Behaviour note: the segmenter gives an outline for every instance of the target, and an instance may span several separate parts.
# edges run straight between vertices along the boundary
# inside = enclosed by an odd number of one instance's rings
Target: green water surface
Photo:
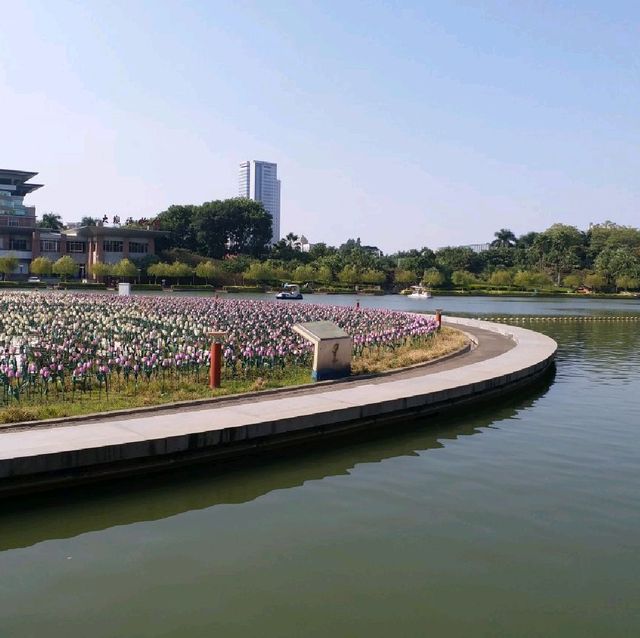
[[[493,636],[623,637],[640,635],[640,323],[542,323],[535,326],[560,342],[555,376],[526,392],[446,418],[429,418],[300,452],[221,470],[207,466],[169,474],[0,504],[0,638],[41,637],[283,637]]]

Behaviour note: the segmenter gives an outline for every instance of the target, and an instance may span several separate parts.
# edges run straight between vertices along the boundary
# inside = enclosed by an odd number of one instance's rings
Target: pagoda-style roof
[[[0,169],[0,189],[7,187],[14,195],[23,196],[43,186],[42,184],[25,183],[29,180],[37,175],[37,172],[24,171],[9,169]]]

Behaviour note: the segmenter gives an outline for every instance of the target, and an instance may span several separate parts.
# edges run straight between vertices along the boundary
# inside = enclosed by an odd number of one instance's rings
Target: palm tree
[[[60,215],[52,213],[44,213],[38,225],[39,228],[50,229],[55,231],[59,230],[63,228],[64,224]]]
[[[496,239],[491,242],[491,247],[502,248],[509,248],[515,246],[516,242],[516,235],[509,229],[503,228],[493,234]]]

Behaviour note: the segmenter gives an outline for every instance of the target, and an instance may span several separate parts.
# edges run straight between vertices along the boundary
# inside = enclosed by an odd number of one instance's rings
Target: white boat
[[[408,298],[417,299],[428,299],[432,297],[432,295],[430,291],[422,285],[411,286],[412,292],[408,296]]]
[[[282,291],[276,295],[276,299],[285,300],[302,300],[303,297],[300,291],[300,287],[295,284],[284,284]]]

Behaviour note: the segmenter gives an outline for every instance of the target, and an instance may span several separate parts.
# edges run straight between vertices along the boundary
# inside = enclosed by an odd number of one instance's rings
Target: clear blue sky
[[[588,223],[609,219],[626,224],[640,225],[640,3],[599,0],[491,2],[250,2],[16,1],[3,8],[10,16],[0,34],[0,167],[39,171],[45,187],[30,197],[40,212],[54,211],[70,222],[85,214],[153,215],[174,203],[195,203],[237,195],[237,164],[246,158],[276,161],[282,184],[282,232],[304,233],[312,242],[338,243],[357,236],[388,251],[426,245],[433,247],[488,241],[501,226],[518,233],[542,229],[557,221],[588,227]]]

